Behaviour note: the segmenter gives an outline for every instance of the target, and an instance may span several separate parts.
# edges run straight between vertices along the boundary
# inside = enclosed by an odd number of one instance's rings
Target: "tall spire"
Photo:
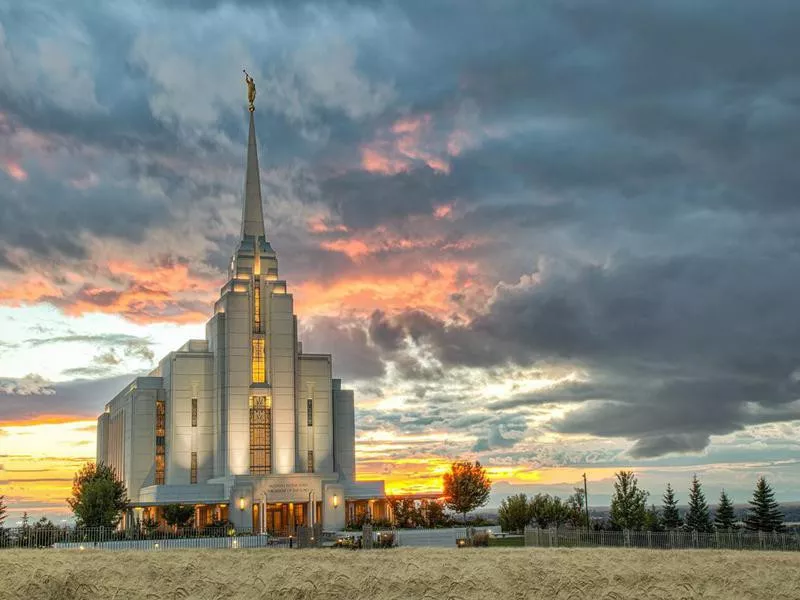
[[[254,111],[250,110],[250,114],[245,187],[242,226],[242,236],[255,236],[266,237],[264,224],[261,193],[256,137],[254,119]]]

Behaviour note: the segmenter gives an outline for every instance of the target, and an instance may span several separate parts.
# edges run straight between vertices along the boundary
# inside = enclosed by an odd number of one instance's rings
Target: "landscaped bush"
[[[489,547],[489,532],[480,532],[472,535],[472,547]]]
[[[387,519],[376,519],[372,521],[373,529],[388,528],[392,528],[392,522]]]
[[[378,539],[378,548],[390,548],[394,546],[395,538],[395,534],[392,532],[380,532]]]

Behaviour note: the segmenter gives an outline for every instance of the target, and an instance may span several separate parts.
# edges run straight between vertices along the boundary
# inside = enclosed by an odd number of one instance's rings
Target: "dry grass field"
[[[610,549],[402,549],[354,552],[343,550],[186,550],[155,552],[136,552],[33,550],[0,552],[0,599],[203,599],[394,599],[549,599],[740,599],[797,600],[800,596],[800,553],[707,551],[657,551]]]

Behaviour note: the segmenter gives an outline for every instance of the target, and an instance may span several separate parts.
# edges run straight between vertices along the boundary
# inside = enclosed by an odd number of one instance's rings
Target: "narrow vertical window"
[[[165,482],[165,404],[164,400],[156,400],[155,438],[155,485],[163,485]]]
[[[197,453],[192,451],[191,456],[190,484],[197,484]]]
[[[191,427],[197,427],[197,421],[198,399],[193,397],[191,400]]]
[[[261,313],[261,296],[260,281],[257,277],[254,281],[253,294],[253,333],[262,334]]]
[[[252,363],[251,367],[252,373],[252,383],[265,383],[265,358],[264,339],[256,339],[258,338],[252,340]]]
[[[314,451],[309,449],[308,454],[308,466],[307,470],[309,474],[314,472]]]
[[[313,399],[308,397],[307,402],[307,426],[313,426]]]
[[[250,475],[263,475],[271,472],[271,444],[270,439],[271,435],[271,399],[266,396],[252,396],[249,401],[250,407],[249,413],[250,447]]]

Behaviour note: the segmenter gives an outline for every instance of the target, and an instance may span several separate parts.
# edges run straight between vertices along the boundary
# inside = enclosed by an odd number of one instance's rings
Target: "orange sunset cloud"
[[[75,316],[95,312],[121,315],[135,323],[142,324],[154,322],[193,323],[202,321],[209,316],[199,303],[204,303],[210,306],[215,292],[215,281],[193,274],[187,265],[178,263],[164,266],[142,266],[130,261],[117,261],[111,260],[98,270],[95,283],[88,283],[82,275],[69,271],[61,274],[58,284],[41,274],[24,274],[0,284],[0,304],[15,306],[45,302],[59,307],[66,315]]]
[[[296,307],[299,314],[340,315],[343,306],[353,313],[370,314],[377,306],[387,312],[400,311],[410,306],[436,314],[444,314],[452,309],[449,298],[455,291],[482,291],[477,265],[454,262],[437,262],[400,275],[386,275],[374,274],[356,275],[326,284],[311,280],[292,286],[296,301]]]

